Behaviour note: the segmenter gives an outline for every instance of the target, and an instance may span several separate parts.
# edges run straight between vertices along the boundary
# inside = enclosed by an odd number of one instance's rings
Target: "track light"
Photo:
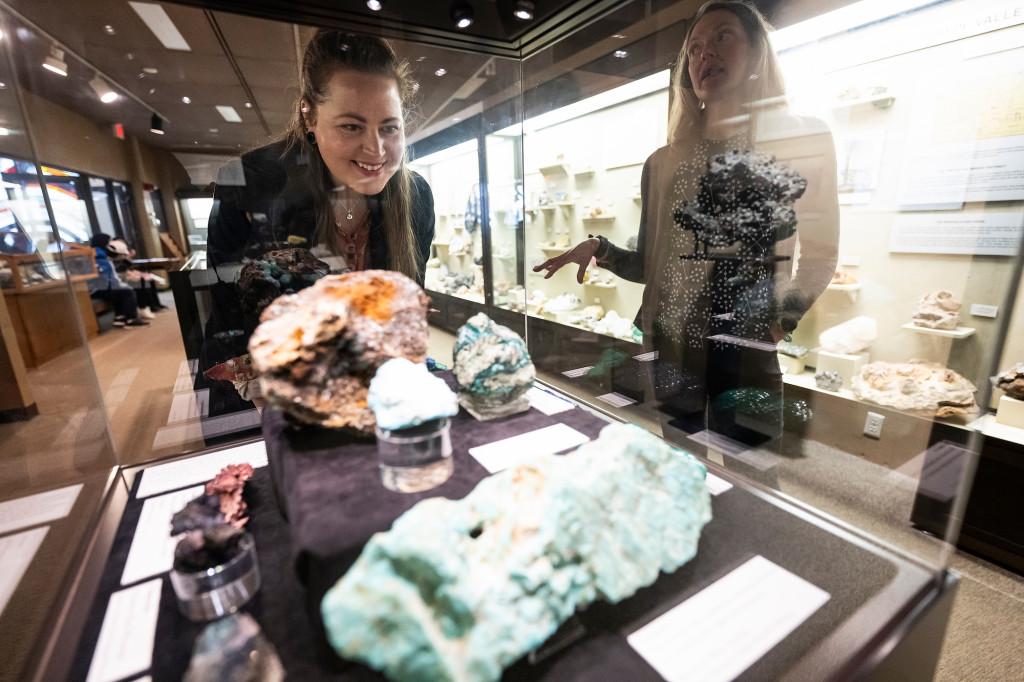
[[[473,10],[468,2],[458,1],[453,3],[451,10],[451,18],[459,29],[464,29],[470,26],[473,22]]]
[[[108,86],[104,80],[98,74],[88,83],[96,94],[102,103],[111,103],[118,99],[118,94]]]
[[[517,0],[516,4],[516,8],[513,15],[518,19],[525,21],[533,20],[534,18],[535,3],[530,0]]]
[[[50,54],[44,60],[43,67],[61,76],[67,76],[67,65],[64,60],[65,52],[59,49],[54,45],[50,50]]]
[[[378,12],[382,10],[384,5],[383,0],[366,0],[366,4],[368,8],[372,11]]]
[[[155,112],[151,119],[151,127],[150,132],[155,134],[162,135],[164,134],[163,126],[163,122],[161,118]]]

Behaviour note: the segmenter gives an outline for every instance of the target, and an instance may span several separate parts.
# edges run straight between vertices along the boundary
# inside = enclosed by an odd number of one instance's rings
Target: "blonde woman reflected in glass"
[[[746,446],[762,445],[782,435],[784,409],[782,376],[775,345],[789,335],[832,279],[837,261],[838,211],[834,145],[828,128],[818,120],[795,116],[788,111],[782,75],[768,38],[770,28],[758,11],[742,1],[704,3],[691,22],[673,74],[668,144],[647,158],[641,177],[641,214],[636,251],[624,249],[597,235],[534,268],[549,277],[564,265],[577,264],[579,281],[592,259],[624,279],[646,284],[636,323],[643,334],[645,348],[659,352],[650,372],[652,393],[667,424],[691,434],[707,429]]]
[[[319,30],[305,48],[290,127],[277,141],[249,152],[220,170],[209,222],[208,261],[217,276],[210,289],[212,313],[203,327],[202,369],[211,384],[211,414],[250,408],[258,386],[247,362],[247,343],[263,309],[278,295],[299,290],[325,274],[371,269],[398,271],[422,284],[435,224],[432,192],[426,181],[407,167],[406,137],[416,85],[410,67],[384,39],[334,30]]]

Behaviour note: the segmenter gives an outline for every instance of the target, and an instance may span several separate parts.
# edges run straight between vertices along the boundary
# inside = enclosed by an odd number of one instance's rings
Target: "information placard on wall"
[[[971,212],[967,213],[921,213],[903,214],[895,216],[890,237],[889,251],[893,253],[919,253],[1014,256],[1021,238],[1024,216],[1019,212],[1007,212],[991,213]]]

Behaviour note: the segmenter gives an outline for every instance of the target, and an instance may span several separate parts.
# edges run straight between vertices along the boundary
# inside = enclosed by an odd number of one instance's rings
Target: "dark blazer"
[[[254,257],[271,248],[292,246],[315,247],[315,203],[306,172],[307,158],[296,150],[285,151],[286,143],[279,141],[246,153],[220,170],[208,227],[208,259],[211,266],[240,262],[246,257]],[[421,266],[418,282],[423,285],[423,265],[428,260],[435,227],[434,204],[431,190],[425,179],[413,172],[412,224]],[[373,269],[389,269],[389,251],[383,227],[383,213],[380,194],[370,197],[369,267]]]

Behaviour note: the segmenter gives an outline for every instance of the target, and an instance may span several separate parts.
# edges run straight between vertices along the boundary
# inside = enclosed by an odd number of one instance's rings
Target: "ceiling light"
[[[439,68],[434,72],[436,76],[440,77],[445,75],[447,73],[446,69],[442,68]]]
[[[106,103],[111,103],[118,99],[118,94],[108,86],[106,82],[97,74],[89,83],[89,85],[97,95],[101,102]]]
[[[191,98],[187,96],[183,96],[181,99],[183,103],[188,104],[192,102]]]
[[[535,4],[530,0],[517,0],[514,15],[517,19],[528,21],[534,19],[534,14]]]
[[[153,67],[145,67],[141,70],[146,73],[152,75],[154,75],[158,73],[158,69]]]
[[[628,56],[628,52],[625,50],[616,50],[613,54],[614,57],[622,59]]]
[[[369,9],[373,11],[381,11],[383,7],[383,0],[367,0],[366,4]]]
[[[160,135],[164,134],[163,126],[163,122],[161,118],[154,112],[151,119],[151,125],[150,132]]]
[[[252,104],[251,102],[247,102],[243,105],[248,109],[251,109],[253,105]]]
[[[215,108],[226,121],[231,122],[241,122],[241,118],[234,107],[221,105],[217,105]]]
[[[191,48],[172,21],[162,6],[154,3],[135,2],[128,3],[162,44],[166,48],[172,50],[191,51]]]
[[[104,32],[108,35],[114,35],[116,34],[116,30],[114,26],[109,24],[108,24],[104,26]]]
[[[458,28],[464,29],[470,26],[473,22],[473,9],[466,1],[457,1],[452,4],[450,16]]]
[[[49,56],[46,57],[43,63],[43,67],[62,76],[67,76],[67,65],[64,59],[64,51],[55,47],[51,47]]]
[[[0,136],[7,136],[11,134],[11,130],[5,127],[0,127]]]

